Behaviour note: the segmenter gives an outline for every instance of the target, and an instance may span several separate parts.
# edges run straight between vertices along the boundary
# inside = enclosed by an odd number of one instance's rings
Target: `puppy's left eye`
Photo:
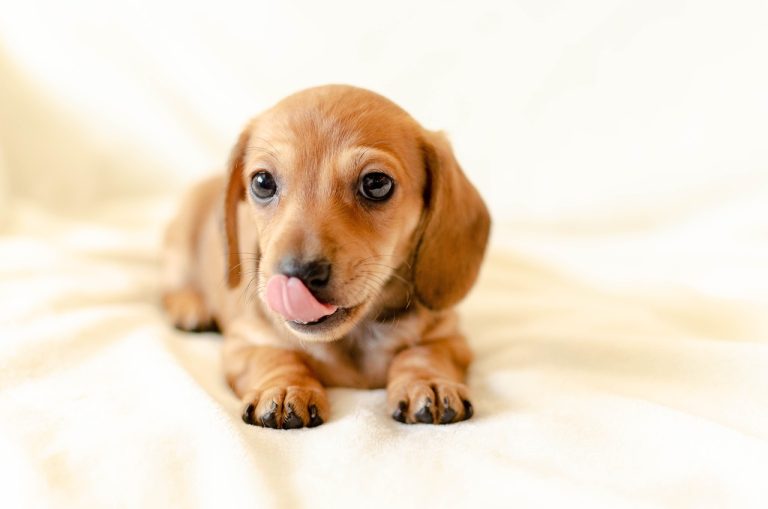
[[[271,173],[262,170],[253,175],[251,182],[251,191],[256,198],[261,201],[266,201],[273,197],[276,193],[277,185]]]
[[[372,172],[363,176],[359,185],[359,193],[368,200],[377,201],[383,201],[389,198],[392,194],[394,190],[394,182],[390,176],[380,172]]]

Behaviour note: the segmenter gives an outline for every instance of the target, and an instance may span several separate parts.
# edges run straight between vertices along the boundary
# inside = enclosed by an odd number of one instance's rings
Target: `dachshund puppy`
[[[218,327],[224,335],[223,364],[226,380],[243,404],[245,423],[283,429],[318,426],[330,417],[325,386],[387,389],[388,412],[399,422],[445,424],[471,418],[473,410],[464,380],[472,355],[458,327],[454,307],[473,286],[484,254],[491,221],[481,197],[462,172],[444,136],[426,130],[394,103],[370,91],[336,84],[297,92],[249,122],[233,149],[225,176],[205,181],[192,190],[166,234],[163,306],[174,325],[187,331]]]

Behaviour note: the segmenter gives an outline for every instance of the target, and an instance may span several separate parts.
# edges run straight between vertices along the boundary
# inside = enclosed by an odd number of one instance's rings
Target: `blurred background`
[[[601,272],[609,272],[612,259],[637,253],[636,237],[651,228],[674,228],[698,218],[705,222],[672,234],[679,242],[666,245],[669,250],[694,241],[698,257],[729,248],[729,241],[759,219],[759,238],[768,237],[764,207],[768,180],[768,29],[768,4],[762,1],[481,1],[395,1],[382,5],[336,1],[243,2],[225,0],[214,5],[163,1],[65,2],[30,0],[2,3],[0,10],[0,144],[2,159],[0,194],[7,217],[12,202],[22,202],[61,214],[90,214],[101,204],[138,197],[178,195],[191,182],[220,168],[245,120],[296,90],[324,83],[348,83],[373,89],[396,101],[429,128],[446,130],[464,167],[487,200],[496,220],[495,243],[509,244],[525,233],[619,235]],[[633,260],[643,278],[659,273],[658,263],[643,271],[643,261],[663,253],[653,249]],[[674,266],[661,277],[675,277],[687,267]],[[727,211],[714,220],[711,211]]]
[[[549,220],[642,211],[653,217],[661,207],[681,213],[740,186],[765,184],[768,149],[768,66],[764,64],[768,42],[766,2],[539,2],[392,2],[374,9],[362,2],[220,2],[215,7],[173,2],[32,2],[4,2],[0,19],[2,71],[2,137],[11,193],[57,205],[83,204],[130,191],[143,193],[179,187],[220,166],[243,123],[251,116],[293,91],[313,85],[340,82],[371,88],[395,100],[427,126],[448,131],[460,157],[499,218]]]

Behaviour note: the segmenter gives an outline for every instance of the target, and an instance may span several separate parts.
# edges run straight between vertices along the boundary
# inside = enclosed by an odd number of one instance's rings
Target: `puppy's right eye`
[[[251,181],[251,192],[256,199],[260,201],[267,201],[273,197],[276,193],[277,185],[271,173],[263,170],[254,174]]]

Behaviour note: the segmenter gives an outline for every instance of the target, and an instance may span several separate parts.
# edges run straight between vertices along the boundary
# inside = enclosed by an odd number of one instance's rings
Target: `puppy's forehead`
[[[406,167],[413,156],[420,127],[404,110],[385,98],[371,92],[351,87],[332,86],[308,90],[288,97],[263,114],[255,125],[255,134],[277,145],[289,145],[293,150],[294,165],[307,168],[315,166],[347,149],[358,146],[375,148],[393,154]]]

